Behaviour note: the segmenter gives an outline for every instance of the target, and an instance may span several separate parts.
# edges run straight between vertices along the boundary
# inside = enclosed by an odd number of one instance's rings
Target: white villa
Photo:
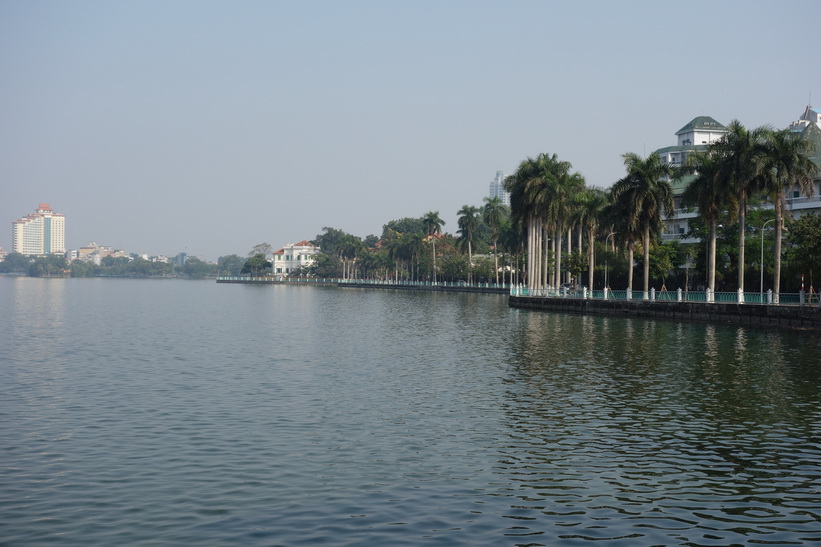
[[[320,252],[319,248],[308,241],[304,240],[297,243],[290,243],[273,253],[273,274],[286,275],[310,267],[314,262],[314,256]]]

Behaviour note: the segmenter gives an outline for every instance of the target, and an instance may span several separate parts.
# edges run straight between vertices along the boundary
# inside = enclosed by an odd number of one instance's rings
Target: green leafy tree
[[[248,255],[250,257],[260,254],[267,256],[273,252],[273,246],[268,243],[264,242],[254,246],[249,252]]]
[[[90,277],[94,275],[94,268],[93,264],[76,259],[69,264],[70,270],[70,277]]]
[[[363,243],[367,249],[372,249],[376,247],[380,239],[380,238],[372,233],[364,238]]]
[[[239,276],[246,261],[245,259],[235,254],[230,255],[219,257],[217,261],[218,270],[221,275],[232,276]]]
[[[821,215],[807,213],[790,225],[788,241],[790,245],[787,258],[805,273],[821,272]]]
[[[28,271],[32,259],[19,253],[9,253],[4,260],[0,262],[0,273],[10,273],[14,272],[19,273],[24,273]]]
[[[116,257],[108,255],[102,258],[101,261],[101,265],[102,273],[107,276],[121,276],[126,275],[129,262],[128,257]]]
[[[204,278],[214,274],[214,265],[205,262],[196,257],[189,256],[182,268],[182,271],[185,276],[197,279]],[[258,256],[265,256],[260,254]]]
[[[577,283],[581,280],[581,273],[587,268],[588,264],[587,256],[580,250],[569,253],[566,255],[567,263],[567,271],[570,272]]]
[[[316,277],[323,278],[341,277],[341,265],[337,258],[323,253],[315,255],[313,263],[309,269],[310,274]]]
[[[64,276],[68,271],[68,264],[65,258],[61,255],[47,255],[47,256],[35,258],[34,262],[29,264],[28,275],[32,277],[41,277]]]
[[[259,276],[272,269],[273,263],[267,260],[265,254],[259,253],[247,259],[241,271],[241,274],[251,274],[255,276]]]
[[[405,218],[390,221],[383,226],[382,236],[381,239],[388,239],[391,233],[397,233],[401,234],[408,233],[431,233],[426,230],[424,217],[420,218],[413,218],[407,217]]]
[[[441,271],[444,279],[452,282],[465,281],[469,278],[470,266],[467,257],[460,253],[448,253],[442,255],[441,266]]]
[[[662,290],[666,290],[666,284],[667,278],[675,269],[681,261],[679,250],[679,241],[673,241],[656,245],[652,250],[650,254],[651,269],[654,276],[662,279]]]

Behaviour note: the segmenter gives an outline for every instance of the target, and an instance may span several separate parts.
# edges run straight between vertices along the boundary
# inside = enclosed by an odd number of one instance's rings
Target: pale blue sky
[[[801,115],[811,93],[821,105],[821,47],[817,38],[817,1],[588,1],[299,1],[62,1],[0,0],[0,223],[0,247],[11,248],[11,222],[46,201],[67,217],[67,246],[74,249],[93,240],[132,252],[172,255],[182,251],[211,260],[228,253],[244,254],[257,242],[280,245],[314,237],[326,225],[362,236],[377,233],[388,220],[439,210],[448,231],[456,231],[456,211],[464,204],[480,205],[497,170],[512,172],[523,158],[546,151],[572,163],[591,185],[609,186],[623,174],[621,154],[630,151],[644,154],[675,143],[675,132],[697,115],[709,115],[726,124],[734,118],[751,127],[769,123],[782,128]]]

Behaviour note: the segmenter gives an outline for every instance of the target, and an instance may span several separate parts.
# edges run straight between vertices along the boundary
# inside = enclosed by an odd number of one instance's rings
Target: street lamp
[[[774,218],[767,221],[762,225],[761,232],[761,243],[760,276],[760,302],[763,303],[763,290],[764,268],[764,262],[763,264],[764,256],[763,252],[764,246],[764,230],[767,224],[776,220]]]

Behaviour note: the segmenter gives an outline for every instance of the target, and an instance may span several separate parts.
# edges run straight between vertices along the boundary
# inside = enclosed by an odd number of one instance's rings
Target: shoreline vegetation
[[[633,291],[647,301],[651,290],[671,290],[725,292],[771,291],[776,295],[808,288],[813,293],[814,272],[821,263],[821,215],[807,214],[795,220],[785,212],[786,194],[810,196],[819,173],[821,133],[808,138],[766,127],[749,130],[734,120],[722,138],[689,155],[681,165],[665,164],[655,152],[646,158],[632,153],[624,153],[625,175],[608,190],[587,186],[584,177],[554,153],[525,158],[503,184],[510,197],[510,207],[497,198],[485,198],[481,206],[464,205],[459,211],[455,234],[447,233],[438,211],[430,211],[419,217],[392,220],[383,225],[381,234],[363,238],[326,226],[311,242],[320,249],[309,267],[291,269],[285,276],[387,281],[488,283],[522,285],[535,294],[566,287]],[[182,254],[166,262],[148,260],[136,255],[103,257],[98,264],[56,256],[27,257],[11,252],[0,265],[0,273],[17,272],[36,277],[82,277],[195,278],[272,275],[272,245],[261,242],[246,257],[227,255],[212,263]],[[688,231],[675,239],[661,238],[665,220],[678,211],[693,212]],[[685,187],[684,193],[674,194],[672,183]]]

